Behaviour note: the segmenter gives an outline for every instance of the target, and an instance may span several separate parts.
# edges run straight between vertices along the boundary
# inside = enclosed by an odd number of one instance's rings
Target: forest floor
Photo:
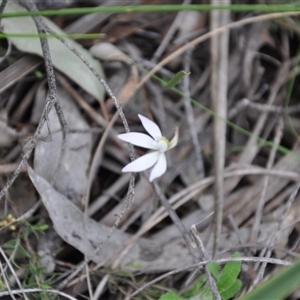
[[[11,0],[7,2],[3,13],[53,9],[54,13],[46,17],[7,17],[1,19],[2,37],[0,44],[0,188],[0,253],[0,296],[4,299],[100,299],[156,299],[171,290],[184,299],[210,299],[221,291],[213,290],[214,283],[221,285],[213,271],[214,279],[198,263],[214,260],[220,265],[236,256],[243,262],[235,264],[238,270],[231,280],[240,287],[219,296],[223,299],[240,297],[300,255],[300,198],[298,194],[300,178],[300,82],[299,13],[234,12],[229,10],[202,11],[194,9],[183,11],[144,10],[139,12],[104,10],[129,5],[183,4],[178,2],[148,0],[130,1],[38,1],[38,7],[26,3],[27,9]],[[157,124],[164,138],[153,136],[157,143],[151,149],[161,157],[151,173],[155,161],[138,160],[133,173],[121,171],[132,160],[149,152],[145,136],[137,135],[134,149],[117,136],[130,131],[153,135],[153,131],[161,133],[147,118]],[[49,28],[68,42],[63,43],[53,36],[40,40],[36,33],[47,33]],[[82,13],[56,15],[55,9],[80,8]],[[164,153],[157,145],[170,146],[169,142],[178,133],[178,144]],[[87,7],[103,8],[100,12],[83,13]],[[94,34],[71,39],[72,34]],[[289,299],[299,299],[300,295],[297,290]],[[168,165],[164,171],[164,156]],[[184,1],[183,5],[189,5],[192,1]],[[214,1],[222,5],[228,1]],[[37,36],[21,36],[30,33]]]

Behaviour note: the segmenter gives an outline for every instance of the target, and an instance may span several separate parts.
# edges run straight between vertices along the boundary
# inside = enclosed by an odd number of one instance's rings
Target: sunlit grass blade
[[[165,85],[166,88],[171,88],[178,84],[183,78],[185,76],[189,75],[190,73],[191,72],[187,72],[183,70],[180,71],[173,76]]]
[[[126,13],[149,12],[167,12],[194,11],[210,11],[214,9],[223,10],[230,10],[233,12],[277,12],[300,11],[300,5],[279,4],[275,5],[253,4],[242,4],[223,6],[225,5],[219,5],[215,6],[202,4],[182,5],[176,5],[172,4],[168,5],[159,5],[139,5],[123,6],[91,7],[73,8],[69,8],[57,10],[44,10],[37,12],[16,12],[0,14],[0,18],[22,17],[27,16],[34,16],[38,15],[47,16],[72,15],[80,15],[94,13]]]
[[[300,259],[297,262],[281,271],[276,275],[266,282],[262,284],[255,289],[253,291],[242,297],[238,300],[248,300],[267,299],[278,300],[283,299],[290,294],[297,288],[300,286]]]
[[[106,35],[104,34],[99,33],[85,34],[76,34],[78,33],[72,34],[43,34],[27,33],[21,34],[23,33],[11,33],[7,34],[3,33],[0,33],[0,39],[13,38],[60,38],[79,39],[97,39],[102,38]]]

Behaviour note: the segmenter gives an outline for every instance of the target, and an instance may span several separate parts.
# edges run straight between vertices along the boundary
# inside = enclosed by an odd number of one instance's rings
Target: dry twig
[[[213,136],[214,144],[213,149],[215,182],[214,187],[214,198],[215,203],[214,228],[214,245],[213,256],[215,256],[218,250],[219,240],[221,233],[223,218],[224,196],[224,172],[226,141],[226,125],[225,121],[227,116],[227,96],[228,74],[228,53],[229,31],[225,31],[219,36],[216,35],[212,37],[210,49],[212,62],[211,85],[211,94],[213,109],[217,117],[213,121]],[[211,13],[211,27],[212,31],[219,27],[229,23],[230,11],[223,11],[213,10]],[[230,0],[223,0],[222,5],[230,5]],[[212,0],[212,5],[217,5],[221,3],[217,0]]]
[[[184,105],[188,124],[194,148],[196,159],[196,163],[198,171],[198,175],[200,180],[204,177],[205,173],[204,172],[204,166],[202,156],[202,149],[200,143],[198,139],[197,130],[195,127],[195,121],[193,109],[190,100],[190,83],[189,76],[184,76],[183,81],[183,91],[185,96],[184,101]],[[192,49],[188,49],[184,55],[184,71],[190,73]]]
[[[254,220],[253,224],[251,237],[250,242],[252,243],[256,243],[259,231],[259,227],[261,222],[262,217],[265,203],[265,197],[269,182],[270,178],[269,176],[266,176],[264,180],[264,184],[263,189],[261,193],[261,197],[259,198],[259,202],[257,206]],[[269,170],[271,169],[274,163],[277,147],[279,144],[282,137],[283,123],[283,122],[282,118],[280,118],[276,131],[274,141],[274,143],[270,153],[266,168]]]
[[[209,256],[206,250],[198,232],[194,224],[191,228],[191,231],[194,237],[197,244],[201,254],[204,259],[204,260],[208,261],[209,260]],[[212,292],[216,300],[221,300],[221,296],[220,295],[217,287],[216,282],[208,268],[205,265],[204,269]]]

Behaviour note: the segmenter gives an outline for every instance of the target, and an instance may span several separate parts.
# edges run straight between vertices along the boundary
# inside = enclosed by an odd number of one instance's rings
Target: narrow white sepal
[[[160,153],[160,155],[156,164],[153,168],[150,174],[150,178],[149,179],[151,183],[154,179],[155,179],[161,176],[165,173],[167,168],[167,164],[166,157],[164,153]]]
[[[130,132],[130,133],[119,134],[118,137],[120,139],[126,142],[133,144],[133,145],[142,147],[148,149],[157,150],[157,143],[149,136],[145,134],[141,133],[134,132]]]
[[[174,136],[170,142],[169,145],[169,149],[171,149],[175,147],[177,145],[179,136],[179,131],[178,126],[175,131],[175,135]]]
[[[154,123],[154,122],[147,118],[139,114],[138,113],[138,117],[139,117],[141,121],[143,126],[145,129],[155,140],[163,136],[160,129],[157,124]]]
[[[152,152],[138,158],[132,162],[126,165],[122,170],[122,172],[140,172],[148,169],[151,167],[158,161],[160,154],[158,151],[154,151],[156,152]]]

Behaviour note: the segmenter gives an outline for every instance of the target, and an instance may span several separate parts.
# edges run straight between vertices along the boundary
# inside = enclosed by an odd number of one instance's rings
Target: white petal
[[[158,161],[160,153],[157,151],[155,151],[147,154],[139,158],[128,164],[122,169],[122,172],[138,172],[146,170],[151,167]]]
[[[155,179],[161,176],[166,172],[167,166],[166,157],[164,153],[160,153],[159,159],[158,160],[156,164],[152,170],[150,174],[150,178],[149,179],[151,183],[154,179]]]
[[[157,150],[157,143],[149,136],[145,134],[141,133],[134,132],[130,132],[130,133],[119,134],[118,137],[120,139],[126,142],[133,144],[133,145],[143,147],[143,148]]]
[[[143,126],[148,133],[155,139],[162,137],[162,134],[157,124],[156,124],[152,121],[145,117],[139,114],[138,115],[141,121]]]
[[[175,134],[172,140],[170,141],[169,148],[170,149],[174,148],[177,144],[178,143],[179,131],[178,126],[175,131]]]

